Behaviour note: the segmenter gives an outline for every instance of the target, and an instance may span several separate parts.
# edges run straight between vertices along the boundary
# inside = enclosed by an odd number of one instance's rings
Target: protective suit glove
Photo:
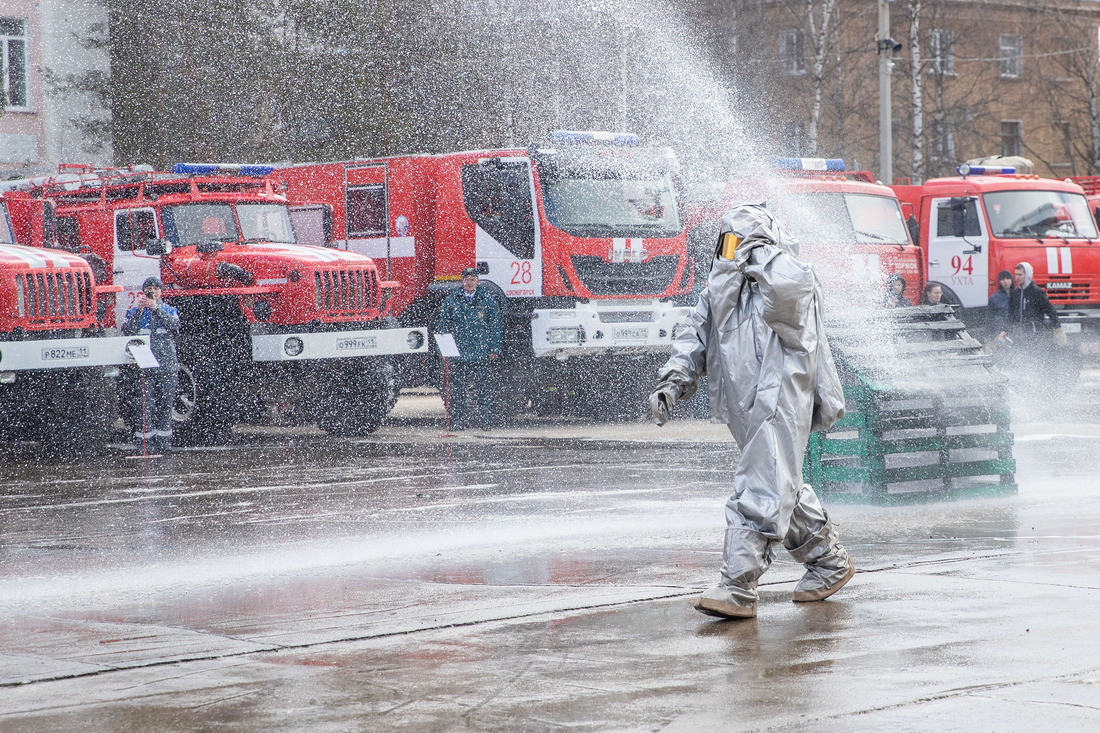
[[[658,426],[662,426],[670,419],[672,410],[677,400],[679,389],[677,385],[665,382],[659,385],[650,397],[650,406],[653,419]]]
[[[1057,327],[1059,328],[1054,329],[1053,334],[1054,341],[1058,346],[1063,347],[1067,345],[1067,335],[1061,327]]]

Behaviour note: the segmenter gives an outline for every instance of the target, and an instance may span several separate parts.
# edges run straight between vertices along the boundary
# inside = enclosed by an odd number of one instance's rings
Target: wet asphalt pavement
[[[0,466],[0,732],[26,731],[694,730],[1100,730],[1100,562],[1100,419],[1096,414],[1100,384],[1094,375],[1057,407],[1020,404],[1016,424],[1019,495],[892,507],[826,502],[860,571],[845,589],[826,602],[795,605],[788,599],[801,570],[782,552],[763,582],[758,619],[722,622],[693,612],[690,598],[717,578],[728,477],[738,457],[722,426],[684,419],[660,430],[648,424],[597,425],[534,420],[516,429],[443,438],[431,398],[402,398],[404,412],[370,439],[336,440],[310,429],[242,431],[228,449],[178,451],[158,461],[129,460],[123,447],[100,459],[43,462],[25,447],[4,452]]]

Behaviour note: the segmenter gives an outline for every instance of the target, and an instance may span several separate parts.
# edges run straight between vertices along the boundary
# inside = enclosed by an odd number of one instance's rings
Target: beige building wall
[[[110,67],[109,54],[103,41],[107,30],[107,10],[105,4],[91,0],[3,0],[0,4],[0,18],[23,20],[28,46],[28,101],[23,108],[6,107],[0,119],[0,173],[16,174],[54,172],[60,162],[87,163],[109,166],[113,157],[109,134],[110,112],[103,102],[101,93],[109,79]]]

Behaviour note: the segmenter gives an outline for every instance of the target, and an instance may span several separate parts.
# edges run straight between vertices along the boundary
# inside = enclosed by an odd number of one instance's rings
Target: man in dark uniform
[[[502,345],[502,327],[500,310],[495,298],[484,288],[480,287],[477,269],[470,267],[462,271],[462,287],[451,292],[444,301],[436,327],[436,333],[452,333],[461,356],[450,363],[451,414],[453,428],[464,429],[475,419],[478,426],[483,429],[491,427],[493,423],[492,409],[495,398],[493,364],[500,356]],[[472,382],[476,393],[477,414],[472,416],[469,387]]]
[[[160,366],[144,370],[143,404],[145,415],[137,414],[139,421],[134,427],[136,442],[149,444],[152,450],[164,452],[171,448],[172,434],[172,413],[178,386],[178,362],[175,343],[180,331],[180,322],[177,309],[162,302],[162,283],[157,277],[148,277],[143,284],[143,293],[134,306],[127,310],[122,330],[124,335],[148,334],[151,349]]]

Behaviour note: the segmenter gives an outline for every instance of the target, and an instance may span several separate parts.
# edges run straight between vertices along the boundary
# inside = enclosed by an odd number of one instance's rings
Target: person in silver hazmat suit
[[[694,608],[708,615],[731,618],[756,616],[757,582],[773,560],[775,544],[782,544],[807,570],[792,594],[795,602],[822,600],[842,588],[856,570],[812,487],[801,482],[802,462],[810,432],[829,428],[844,415],[844,395],[824,330],[821,287],[812,268],[797,259],[798,243],[761,204],[740,205],[722,218],[717,249],[707,285],[692,316],[691,327],[678,336],[649,403],[658,426],[667,422],[674,404],[693,395],[702,376],[708,376],[711,420],[726,423],[742,453],[733,477],[734,492],[726,504],[727,523],[720,582],[697,599]]]

